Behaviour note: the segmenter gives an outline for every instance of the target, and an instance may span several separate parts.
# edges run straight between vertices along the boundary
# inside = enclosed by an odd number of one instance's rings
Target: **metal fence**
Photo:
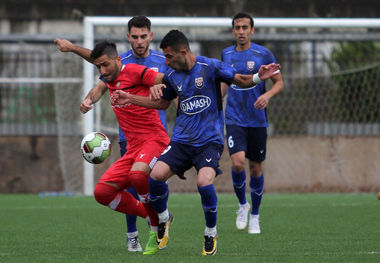
[[[14,43],[4,43],[0,44],[0,114],[1,118],[0,127],[0,135],[57,135],[56,110],[55,97],[56,95],[54,87],[58,84],[82,84],[81,72],[77,72],[77,75],[65,77],[58,77],[53,69],[57,68],[55,57],[56,50],[51,39],[48,43],[45,42],[28,44],[24,42]],[[81,63],[80,59],[73,57],[74,61]]]
[[[347,34],[329,34],[322,38],[319,34],[285,35],[257,33],[254,40],[268,47],[282,65],[282,70],[285,83],[285,91],[273,100],[268,109],[269,118],[274,125],[270,129],[270,135],[310,134],[315,135],[343,135],[376,136],[380,135],[379,114],[380,87],[379,55],[373,50],[362,50],[361,54],[368,53],[366,59],[352,51],[352,56],[340,62],[340,68],[334,69],[331,65],[332,50],[343,43],[373,43],[378,46],[380,38],[378,34],[367,34],[367,39],[361,34],[347,36]],[[78,89],[82,89],[82,59],[72,54],[64,54],[57,51],[53,43],[53,39],[30,43],[26,37],[24,42],[0,43],[0,135],[57,135],[57,109],[55,88],[64,89],[66,84],[75,85]],[[199,39],[200,46],[197,52],[211,57],[218,57],[222,49],[233,42],[230,35],[225,35],[223,41],[218,39]],[[121,51],[130,48],[124,40],[115,38]],[[345,68],[341,66],[354,63],[355,67]],[[174,121],[174,116],[167,116],[170,121]],[[157,43],[153,43],[153,47],[157,48]],[[368,44],[368,49],[372,48],[372,44]],[[114,123],[114,118],[109,121]]]
[[[377,175],[380,168],[378,163],[380,127],[380,67],[379,34],[366,31],[358,34],[336,33],[322,34],[306,33],[288,34],[264,32],[255,32],[255,41],[269,48],[281,64],[285,87],[283,92],[271,100],[267,110],[270,123],[268,148],[267,173],[270,177],[266,189],[270,191],[293,190],[307,191],[311,190],[372,191],[379,185],[380,179]],[[40,41],[24,39],[22,42],[20,37],[15,41],[0,42],[0,136],[58,136],[59,159],[65,191],[81,191],[83,187],[83,178],[77,175],[83,174],[83,163],[78,146],[81,140],[82,121],[79,106],[83,93],[82,84],[83,60],[74,54],[59,53],[53,43],[53,38]],[[218,34],[216,38],[210,37],[193,37],[189,32],[190,40],[199,42],[198,54],[219,58],[222,49],[234,42],[229,32]],[[101,111],[101,126],[112,126],[116,133],[117,124],[112,113],[112,108],[105,105]],[[122,33],[118,33],[118,37],[106,36],[118,43],[119,53],[129,49]],[[220,180],[216,186],[219,191],[231,191],[230,181]],[[230,161],[226,152],[220,164],[225,172],[230,170]],[[173,191],[197,191],[184,184],[178,184]],[[169,128],[175,119],[175,111],[168,111]],[[108,165],[113,161],[109,158],[104,165]],[[159,39],[163,36],[158,33],[154,38]],[[78,38],[76,43],[82,45],[82,40]],[[96,177],[100,176],[102,171],[96,171]],[[157,41],[151,46],[157,48]],[[189,176],[189,181],[196,177]],[[100,103],[108,104],[108,100]]]

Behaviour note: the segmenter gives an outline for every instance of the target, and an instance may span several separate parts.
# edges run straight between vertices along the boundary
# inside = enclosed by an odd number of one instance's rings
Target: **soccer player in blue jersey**
[[[170,101],[178,96],[178,107],[176,120],[171,141],[153,168],[150,177],[149,185],[150,189],[150,199],[154,208],[159,213],[159,220],[158,235],[163,232],[162,239],[158,238],[159,243],[168,241],[168,229],[173,220],[173,216],[169,212],[167,206],[169,191],[166,181],[175,174],[183,178],[184,172],[194,166],[198,172],[197,184],[200,195],[206,223],[202,255],[215,255],[217,248],[217,196],[213,184],[215,176],[221,173],[219,166],[220,157],[223,151],[224,139],[224,120],[223,115],[220,82],[233,83],[242,87],[250,87],[265,79],[273,76],[280,66],[274,63],[261,67],[258,73],[254,75],[247,75],[237,74],[234,68],[216,59],[212,59],[202,56],[196,56],[191,52],[187,38],[183,33],[177,30],[171,30],[163,39],[160,45],[166,58],[166,63],[171,69],[159,76],[166,89],[161,84],[151,87],[152,102],[149,104],[139,101],[139,97],[122,91],[114,92],[111,101],[118,104],[133,103],[141,106],[157,108],[167,108]]]
[[[250,206],[246,199],[246,187],[245,158],[249,159],[250,191],[252,207],[249,222],[248,233],[253,234],[257,234],[261,233],[259,222],[259,209],[263,193],[264,185],[264,177],[262,164],[265,159],[266,153],[267,130],[268,124],[266,108],[271,97],[279,93],[283,88],[283,83],[281,73],[271,76],[273,83],[271,90],[266,90],[265,81],[249,88],[241,88],[239,85],[231,84],[228,89],[228,94],[225,115],[227,143],[232,162],[232,178],[234,190],[239,202],[239,210],[237,211],[236,226],[239,230],[245,229],[248,223],[248,217]],[[234,16],[232,23],[232,32],[236,40],[236,44],[227,48],[222,51],[222,61],[230,65],[235,68],[237,72],[244,74],[249,74],[256,73],[262,65],[276,62],[272,53],[266,48],[250,41],[254,31],[254,25],[252,17],[244,13],[239,13]],[[223,94],[226,94],[227,89],[227,85],[223,83],[222,86]]]
[[[150,44],[153,38],[153,32],[151,32],[151,22],[146,16],[136,16],[128,21],[128,32],[127,37],[132,49],[120,55],[122,64],[126,64],[133,63],[145,66],[159,72],[166,72],[168,68],[165,64],[165,57],[162,53],[149,49]],[[141,245],[140,245],[136,223],[137,217],[133,215],[126,215],[127,229],[127,242],[128,250],[132,252],[142,251]],[[60,51],[67,52],[72,52],[82,57],[91,63],[92,63],[90,56],[91,50],[75,45],[69,41],[64,39],[56,39],[55,43]],[[119,128],[119,137],[120,153],[122,157],[126,152],[126,147],[127,141],[120,127]],[[158,110],[161,121],[167,131],[166,110]],[[128,190],[138,201],[139,198],[137,193],[134,188],[129,188]],[[100,82],[96,85],[105,85],[105,82]]]

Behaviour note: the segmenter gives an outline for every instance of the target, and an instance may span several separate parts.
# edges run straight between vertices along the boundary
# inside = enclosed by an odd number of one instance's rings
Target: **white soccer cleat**
[[[251,234],[260,234],[261,232],[259,222],[259,215],[252,215],[251,213],[250,218],[248,230],[248,233]]]
[[[239,209],[237,212],[236,225],[237,229],[242,230],[246,228],[248,221],[248,215],[250,208],[250,206],[248,202],[247,203],[243,205],[239,204]]]
[[[138,235],[135,236],[130,238],[128,237],[127,236],[127,241],[128,251],[133,252],[141,252],[142,250],[142,248],[140,244]]]

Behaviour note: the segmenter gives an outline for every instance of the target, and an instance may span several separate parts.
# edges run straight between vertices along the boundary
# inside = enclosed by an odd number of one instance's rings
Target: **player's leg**
[[[136,225],[137,217],[134,215],[126,215],[127,233],[136,233],[136,235],[138,231],[137,228],[137,223]],[[138,200],[140,200],[138,194],[135,189],[136,188],[132,187],[125,190],[128,192],[135,198]]]
[[[139,162],[140,163],[135,163],[133,169],[137,169],[130,172],[129,175],[133,183],[133,186],[136,190],[138,194],[140,201],[143,205],[148,215],[150,222],[150,231],[149,238],[144,250],[143,255],[152,255],[157,253],[159,249],[158,246],[157,241],[158,221],[158,217],[157,212],[155,212],[149,200],[149,174],[147,170],[150,170],[149,166],[145,163]]]
[[[133,252],[141,252],[142,250],[139,239],[138,234],[137,226],[136,221],[137,223],[137,217],[134,215],[130,215],[126,214],[127,234],[126,240],[128,251]],[[126,152],[126,148],[127,142],[121,128],[119,128],[120,140],[119,139],[120,152],[121,158]],[[139,200],[138,195],[135,189],[133,187],[126,190],[134,197],[138,200]]]
[[[198,172],[197,184],[200,195],[206,223],[204,234],[204,244],[202,252],[202,255],[215,255],[217,250],[217,195],[213,183],[216,175],[223,173],[219,168],[219,161],[223,151],[223,145],[212,143],[206,145],[201,147],[197,147],[197,151],[193,155],[193,163]]]
[[[152,203],[153,208],[158,214],[159,219],[158,232],[158,246],[160,250],[166,247],[169,239],[169,228],[173,221],[173,215],[169,211],[167,205],[168,205],[169,191],[166,181],[174,174],[168,165],[162,161],[158,161],[153,168],[149,178],[149,182],[150,192],[149,197]]]
[[[232,177],[233,186],[235,194],[238,199],[239,203],[239,208],[237,212],[236,222],[236,226],[240,231],[246,228],[248,221],[248,217],[250,206],[246,198],[246,184],[245,161],[245,152],[247,148],[247,130],[246,128],[233,125],[226,125],[227,135],[227,139],[229,152],[231,157],[232,165],[231,173]]]
[[[143,203],[144,207],[148,214],[150,221],[150,227],[151,229],[148,241],[145,247],[143,254],[146,255],[151,255],[156,254],[159,250],[157,242],[158,221],[158,217],[157,212],[155,212],[149,200],[149,174],[147,170],[150,170],[149,166],[143,162],[135,163],[132,169],[137,169],[131,171],[129,175],[132,179],[133,185],[137,192],[139,196],[140,201]]]
[[[217,197],[213,183],[213,179],[215,178],[215,170],[210,167],[205,167],[199,170],[197,183],[198,185],[198,190],[200,195],[206,223],[204,234],[204,244],[203,248],[202,255],[214,255],[217,250],[217,231],[216,227],[217,223]]]
[[[128,178],[125,176],[129,171],[132,165],[131,160],[126,154],[121,158],[111,165],[107,170],[102,176],[96,186],[94,192],[94,196],[97,201],[101,204],[108,206],[113,210],[121,212],[125,214],[133,214],[141,217],[146,218],[147,216],[144,206],[129,193],[123,190],[132,186],[128,181]]]
[[[259,210],[263,194],[264,186],[264,176],[263,171],[262,164],[265,159],[266,155],[266,151],[267,131],[265,127],[259,128],[250,128],[249,135],[251,139],[248,145],[247,156],[249,160],[250,174],[250,190],[252,205],[252,210],[251,212],[248,233],[253,234],[260,234],[261,232],[259,221]]]
[[[139,235],[137,227],[137,216],[133,215],[126,214],[127,234],[127,240],[126,238],[127,243],[128,251],[133,252],[141,252],[142,248],[140,242]],[[129,193],[135,198],[140,201],[139,197],[134,187],[132,187],[127,189],[128,194]]]
[[[147,213],[142,203],[135,199],[132,195],[125,191],[122,191],[118,185],[114,183],[110,182],[99,181],[95,187],[94,193],[94,197],[98,203],[109,207],[113,210],[126,214],[133,214],[147,219]]]
[[[249,224],[248,233],[253,234],[260,234],[261,232],[259,221],[259,210],[262,198],[264,186],[264,177],[261,163],[251,162],[250,160],[250,191],[252,206],[252,210],[250,216],[250,220]]]
[[[157,243],[158,221],[158,214],[153,208],[152,204],[149,199],[149,174],[152,168],[155,164],[157,160],[168,144],[160,138],[151,138],[148,140],[146,140],[142,146],[139,146],[138,152],[135,157],[135,162],[133,165],[129,174],[133,186],[136,190],[139,196],[140,200],[143,204],[149,216],[150,220],[150,224],[151,232],[150,237],[144,251],[143,255],[149,255],[157,253],[159,248]]]
[[[149,175],[150,169],[147,163],[139,162],[134,164],[132,171],[130,171],[129,175],[132,181],[132,184],[138,194],[140,200],[143,204],[149,216],[150,220],[151,230],[156,231],[157,233],[158,219],[157,212],[155,212],[149,200]]]
[[[159,219],[158,236],[159,248],[162,249],[166,247],[169,239],[169,228],[173,221],[173,215],[169,213],[168,207],[169,189],[166,182],[173,174],[182,175],[184,174],[182,173],[191,167],[190,158],[191,153],[188,152],[183,145],[172,141],[161,155],[158,161],[153,168],[149,179],[150,199],[154,208],[158,213]]]

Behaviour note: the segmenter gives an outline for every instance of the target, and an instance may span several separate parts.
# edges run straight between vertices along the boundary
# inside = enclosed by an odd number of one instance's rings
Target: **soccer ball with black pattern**
[[[107,136],[105,134],[98,132],[93,132],[88,134],[82,139],[81,146],[81,152],[84,159],[90,163],[97,164],[101,163],[110,155],[111,151],[111,143]]]

